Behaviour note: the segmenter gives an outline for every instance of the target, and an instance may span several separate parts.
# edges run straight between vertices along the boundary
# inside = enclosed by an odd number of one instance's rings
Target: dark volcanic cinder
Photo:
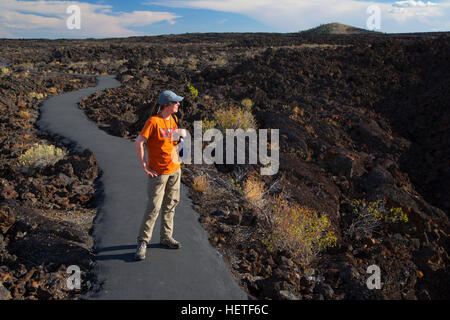
[[[26,72],[14,63],[3,70],[0,77],[1,95],[0,101],[1,113],[0,133],[1,137],[0,220],[0,300],[5,299],[72,299],[77,297],[80,291],[67,291],[66,281],[67,277],[66,268],[72,264],[80,265],[84,276],[89,269],[92,257],[92,241],[88,233],[96,212],[93,200],[94,192],[94,181],[98,175],[95,157],[87,150],[81,155],[73,153],[56,139],[39,132],[34,125],[39,114],[38,105],[40,101],[48,96],[95,85],[95,79],[49,74],[37,74]],[[35,167],[23,166],[18,162],[19,157],[36,145],[55,145],[67,152],[64,158],[52,165],[42,162]]]

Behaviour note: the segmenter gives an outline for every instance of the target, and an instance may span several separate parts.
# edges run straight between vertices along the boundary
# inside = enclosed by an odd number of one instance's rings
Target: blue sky
[[[450,0],[422,1],[408,0],[402,1],[324,0],[158,0],[84,0],[76,1],[0,0],[0,38],[99,38],[188,33],[201,32],[294,32],[314,27],[324,23],[337,22],[368,29],[367,21],[376,11],[367,12],[367,8],[372,6],[378,7],[380,27],[378,31],[390,33],[413,32],[450,31]],[[73,4],[80,9],[79,21],[81,28],[67,28],[67,21],[71,15],[66,9]]]

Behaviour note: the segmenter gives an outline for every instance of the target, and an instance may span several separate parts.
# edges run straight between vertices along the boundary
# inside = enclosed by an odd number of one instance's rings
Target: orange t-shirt
[[[170,120],[164,120],[159,114],[149,118],[146,122],[140,134],[147,139],[148,162],[149,168],[160,174],[170,174],[179,169],[181,165],[176,163],[172,160],[172,150],[175,148],[176,142],[171,139],[172,135],[177,128],[175,121],[170,116]]]

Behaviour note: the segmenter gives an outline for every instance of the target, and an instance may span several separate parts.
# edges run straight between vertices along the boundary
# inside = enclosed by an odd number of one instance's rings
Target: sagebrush
[[[353,237],[357,234],[364,236],[370,237],[380,229],[383,225],[383,223],[404,223],[408,222],[408,218],[407,214],[403,212],[402,208],[396,207],[387,208],[383,200],[379,200],[371,202],[368,202],[363,199],[361,200],[352,200],[353,211],[352,212],[353,216],[352,221],[346,232],[346,236]]]
[[[215,127],[223,132],[227,129],[241,129],[245,130],[250,129],[257,129],[257,123],[252,113],[244,108],[237,107],[232,105],[228,108],[224,108],[217,110],[214,114],[214,119],[212,120]]]
[[[288,251],[293,257],[298,257],[304,267],[308,266],[320,252],[337,244],[337,236],[332,228],[330,220],[324,215],[320,215],[313,210],[295,203],[290,203],[281,195],[277,196],[269,197],[266,207],[271,211],[269,215],[269,231],[263,237],[262,242],[271,253],[280,250]]]
[[[42,168],[54,164],[63,158],[67,153],[63,150],[53,145],[48,145],[35,143],[32,147],[18,157],[17,162],[17,167],[20,169],[25,169],[25,170],[38,168],[40,167]]]

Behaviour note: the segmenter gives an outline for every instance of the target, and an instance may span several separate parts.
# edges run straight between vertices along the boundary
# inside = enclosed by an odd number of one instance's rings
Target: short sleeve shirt
[[[155,115],[148,119],[140,133],[144,137],[147,139],[148,164],[149,168],[160,174],[170,174],[179,169],[181,164],[173,162],[172,154],[176,154],[175,150],[176,142],[172,140],[172,136],[177,127],[177,126],[171,115],[170,120],[165,120],[159,115]]]

